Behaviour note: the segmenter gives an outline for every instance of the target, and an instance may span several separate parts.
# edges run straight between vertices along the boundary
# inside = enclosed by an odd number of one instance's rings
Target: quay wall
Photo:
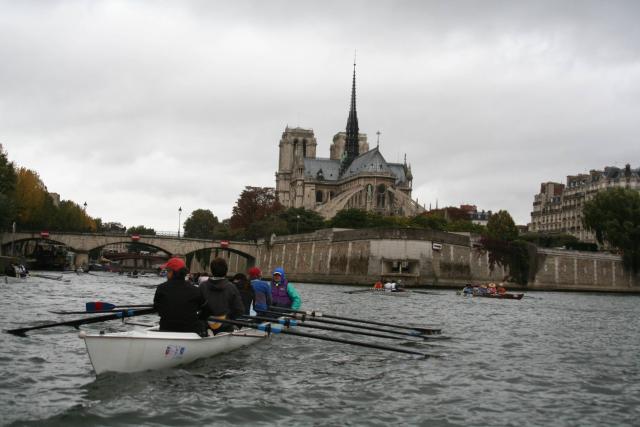
[[[470,235],[426,230],[395,230],[377,229],[351,230],[329,229],[306,234],[276,237],[267,242],[259,242],[255,262],[263,271],[266,277],[275,267],[283,266],[289,279],[296,282],[371,285],[380,278],[398,280],[409,286],[459,287],[469,282],[482,283],[502,280],[509,272],[500,266],[490,269],[488,253],[481,250]],[[594,291],[609,292],[629,292],[640,293],[640,275],[633,275],[623,269],[621,257],[613,254],[545,249],[538,248],[532,261],[533,269],[529,283],[524,288],[509,282],[509,289]]]

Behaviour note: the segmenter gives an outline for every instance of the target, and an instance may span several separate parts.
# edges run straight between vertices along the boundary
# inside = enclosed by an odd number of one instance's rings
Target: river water
[[[107,374],[96,379],[82,341],[74,329],[63,327],[33,332],[26,338],[0,333],[0,425],[121,425],[125,426],[206,425],[330,425],[535,426],[567,426],[638,425],[640,418],[640,296],[530,292],[521,301],[463,297],[445,289],[403,298],[365,293],[345,295],[346,286],[298,284],[305,308],[322,310],[327,313],[402,323],[442,326],[448,339],[420,342],[384,342],[389,345],[402,345],[444,357],[424,359],[402,354],[290,336],[277,336],[256,345],[176,369],[135,374]],[[100,300],[123,304],[150,303],[159,277],[134,279],[105,273],[64,275],[68,282],[38,279],[23,285],[0,284],[0,326],[3,330],[37,322],[67,320],[78,317],[52,314],[49,310],[83,310],[85,302]],[[120,330],[130,326],[115,321],[82,327],[88,330]],[[153,315],[135,319],[153,321]]]

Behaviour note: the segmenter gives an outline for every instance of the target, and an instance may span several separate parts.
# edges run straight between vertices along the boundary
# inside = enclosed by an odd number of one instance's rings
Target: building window
[[[318,203],[322,203],[323,201],[323,192],[319,190],[317,191],[316,192],[316,202]]]
[[[385,194],[386,188],[383,183],[377,186],[377,190],[376,205],[379,208],[384,208],[385,206]]]

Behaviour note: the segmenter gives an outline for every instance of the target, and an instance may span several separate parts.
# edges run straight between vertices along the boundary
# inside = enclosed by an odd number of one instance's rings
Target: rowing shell
[[[476,297],[481,297],[499,299],[512,299],[519,300],[523,298],[524,294],[522,293],[514,294],[510,293],[500,294],[465,294],[460,291],[456,291],[457,295],[471,296]]]
[[[96,334],[83,331],[78,335],[84,340],[90,360],[97,375],[107,372],[129,373],[150,370],[171,368],[192,362],[196,360],[235,350],[259,342],[266,337],[266,333],[246,328],[230,333],[223,333],[210,337],[203,338],[194,333],[160,332],[156,327],[109,334]]]

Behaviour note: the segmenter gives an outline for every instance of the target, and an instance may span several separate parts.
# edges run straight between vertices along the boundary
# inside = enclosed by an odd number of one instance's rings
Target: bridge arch
[[[87,252],[95,251],[93,250],[100,249],[112,245],[119,245],[123,244],[126,245],[137,244],[143,246],[150,247],[166,253],[170,256],[174,255],[170,251],[162,247],[149,243],[143,242],[145,241],[139,242],[135,242],[129,239],[130,240],[117,241],[101,244],[94,247],[90,247]]]
[[[227,261],[230,273],[236,273],[245,272],[250,267],[255,265],[256,259],[253,255],[232,247],[225,247],[218,245],[213,245],[212,247],[202,248],[184,254],[187,266],[192,272],[208,272],[211,260],[222,255]],[[227,256],[224,256],[225,252]]]

